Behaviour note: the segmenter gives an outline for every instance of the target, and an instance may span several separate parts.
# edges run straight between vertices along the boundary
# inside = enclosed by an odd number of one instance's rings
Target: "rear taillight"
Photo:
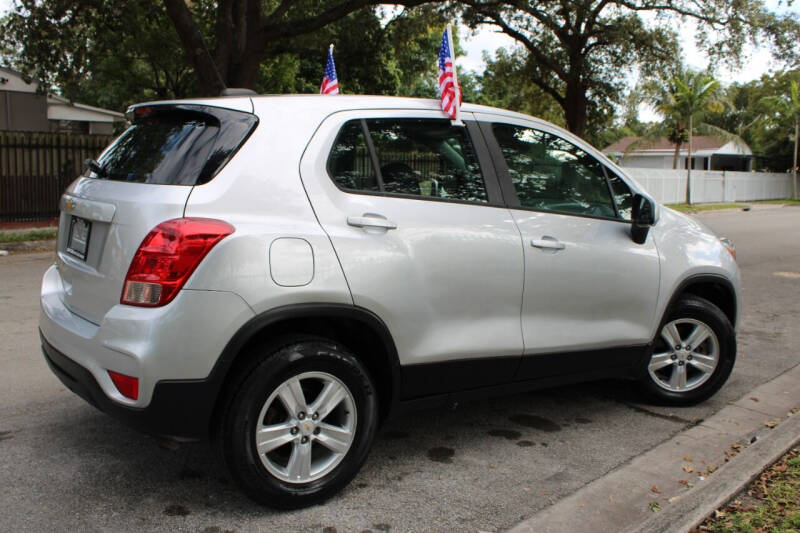
[[[165,305],[173,299],[204,257],[220,240],[234,232],[234,227],[220,220],[200,218],[178,218],[161,223],[150,232],[141,243],[130,265],[122,291],[121,303],[131,305],[153,307]]]

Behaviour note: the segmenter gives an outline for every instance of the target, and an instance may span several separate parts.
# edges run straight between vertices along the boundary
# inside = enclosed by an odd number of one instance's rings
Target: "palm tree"
[[[793,174],[793,198],[798,199],[798,145],[800,134],[800,93],[797,82],[792,79],[789,95],[773,97],[767,97],[761,100],[770,105],[772,111],[779,116],[792,118],[794,122],[794,152],[792,172]]]
[[[668,137],[676,145],[673,160],[673,168],[677,167],[680,148],[684,141],[688,143],[686,203],[691,204],[692,138],[694,131],[744,143],[738,136],[703,121],[707,113],[720,113],[727,107],[733,107],[722,92],[720,83],[711,76],[698,72],[686,71],[662,83],[651,83],[647,89],[649,101],[664,118],[662,125],[656,128]]]

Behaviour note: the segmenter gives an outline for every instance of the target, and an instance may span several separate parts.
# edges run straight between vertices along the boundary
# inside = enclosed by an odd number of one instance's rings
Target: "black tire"
[[[378,425],[378,403],[373,383],[366,369],[356,357],[334,342],[314,337],[303,337],[272,344],[261,349],[264,353],[253,366],[239,375],[238,384],[228,395],[228,399],[219,415],[215,435],[216,445],[233,478],[245,494],[256,502],[272,507],[287,509],[298,508],[320,503],[347,485],[356,475],[368,456]],[[272,393],[289,379],[307,372],[322,372],[333,376],[347,387],[355,403],[356,419],[355,434],[349,449],[339,463],[324,476],[306,483],[287,482],[272,474],[263,464],[256,448],[255,431],[262,408]]]
[[[714,395],[723,385],[731,374],[735,362],[737,350],[735,332],[728,318],[716,305],[705,299],[690,294],[678,300],[666,314],[662,323],[660,324],[651,348],[643,359],[638,369],[638,380],[643,393],[649,398],[657,403],[672,405],[691,405],[699,403]],[[701,322],[712,330],[719,343],[719,355],[717,365],[708,379],[696,388],[680,392],[667,390],[655,382],[648,369],[653,353],[657,353],[662,342],[661,332],[665,325],[680,319],[693,319]]]

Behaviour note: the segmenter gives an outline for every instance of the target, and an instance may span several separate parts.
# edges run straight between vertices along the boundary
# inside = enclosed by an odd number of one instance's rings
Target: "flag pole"
[[[456,64],[456,56],[452,36],[451,24],[447,22],[446,30],[448,41],[448,45],[451,52],[452,60],[452,67],[454,87],[454,93],[456,108],[456,118],[450,122],[454,125],[464,125],[460,118],[460,108],[461,96],[460,85],[458,84]]]

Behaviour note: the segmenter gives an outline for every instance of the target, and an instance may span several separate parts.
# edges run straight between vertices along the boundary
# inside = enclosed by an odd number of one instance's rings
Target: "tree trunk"
[[[797,179],[798,165],[798,144],[800,140],[797,135],[800,133],[800,115],[795,120],[795,132],[794,147],[793,170],[793,198],[798,200],[798,183]]]
[[[680,148],[682,144],[679,140],[676,144],[673,157],[673,169],[677,169],[677,165],[679,160],[679,154]]]
[[[194,69],[198,80],[198,89],[202,96],[217,96],[225,88],[225,84],[217,70],[215,63],[207,49],[202,35],[192,19],[192,15],[183,0],[164,0],[167,13],[171,19],[185,51],[188,60]]]
[[[261,16],[259,0],[241,0],[232,4],[230,18],[233,22],[235,33],[228,41],[227,45],[218,49],[217,54],[217,64],[227,85],[231,87],[255,89],[260,64],[265,54],[265,44],[260,34],[259,27]],[[222,42],[226,37],[219,31],[226,31],[224,24],[217,24],[217,40]]]
[[[686,197],[686,203],[690,205],[692,204],[691,189],[692,153],[693,121],[693,117],[689,116],[689,120],[688,143],[687,166],[687,174]]]
[[[586,127],[587,119],[587,100],[586,93],[579,80],[569,80],[567,84],[563,105],[565,119],[568,131],[582,138]]]

